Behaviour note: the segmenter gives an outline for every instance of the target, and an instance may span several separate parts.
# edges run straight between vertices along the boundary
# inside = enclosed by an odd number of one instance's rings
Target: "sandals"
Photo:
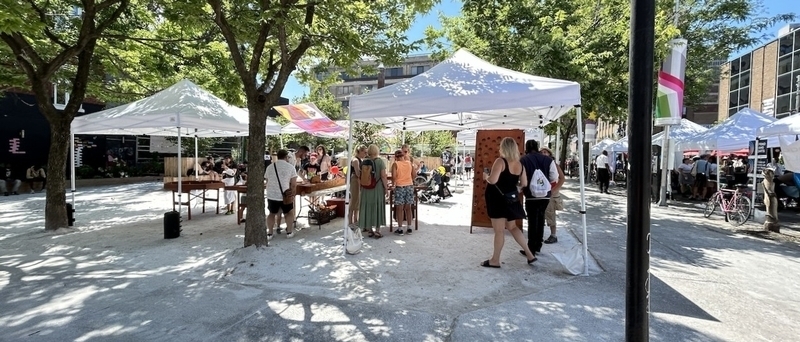
[[[535,255],[535,253],[533,253],[534,255],[533,259],[527,259],[527,256],[524,250],[519,250],[520,254],[526,257],[527,261],[528,264],[532,264],[534,262],[538,260],[538,259]]]
[[[501,268],[501,266],[497,265],[491,265],[489,260],[485,260],[484,262],[480,264],[480,266],[490,268]]]
[[[379,239],[383,237],[383,235],[379,232],[372,232],[372,236],[371,234],[370,237],[374,237],[375,239]]]

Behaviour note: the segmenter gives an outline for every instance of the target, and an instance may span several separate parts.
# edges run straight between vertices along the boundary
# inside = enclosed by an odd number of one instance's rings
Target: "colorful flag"
[[[337,124],[328,117],[312,103],[297,104],[280,106],[273,107],[284,117],[288,119],[298,127],[304,131],[311,134],[330,133],[336,133],[345,130],[345,128]]]
[[[671,52],[663,62],[658,75],[658,85],[654,123],[657,126],[680,125],[682,119],[684,94],[684,84],[687,48],[687,40],[683,39],[674,39],[670,42],[671,48]]]

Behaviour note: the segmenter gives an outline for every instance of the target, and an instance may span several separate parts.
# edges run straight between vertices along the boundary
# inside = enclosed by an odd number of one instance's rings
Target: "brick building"
[[[777,38],[723,65],[720,81],[718,120],[723,120],[731,115],[744,108],[750,108],[768,115],[773,115],[779,118],[790,115],[792,111],[798,109],[798,81],[800,81],[800,23],[786,25],[780,30]]]

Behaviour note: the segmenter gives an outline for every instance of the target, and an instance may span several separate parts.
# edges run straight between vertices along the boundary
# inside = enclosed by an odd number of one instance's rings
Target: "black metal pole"
[[[651,143],[654,77],[654,44],[655,0],[632,0],[629,70],[630,74],[628,107],[629,113],[628,124],[629,132],[636,132],[629,135],[629,152],[631,171],[629,175],[627,235],[626,306],[626,317],[625,328],[626,342],[649,342],[649,257],[650,241]]]

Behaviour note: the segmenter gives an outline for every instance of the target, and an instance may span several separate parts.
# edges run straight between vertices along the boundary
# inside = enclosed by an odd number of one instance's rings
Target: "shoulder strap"
[[[509,165],[506,159],[507,158],[502,158],[502,159],[504,163],[505,170],[508,170],[509,174],[510,172]]]
[[[277,181],[281,194],[283,194],[283,192],[282,185],[281,185],[279,176],[277,168],[277,161],[274,165],[274,169],[276,176]]]

